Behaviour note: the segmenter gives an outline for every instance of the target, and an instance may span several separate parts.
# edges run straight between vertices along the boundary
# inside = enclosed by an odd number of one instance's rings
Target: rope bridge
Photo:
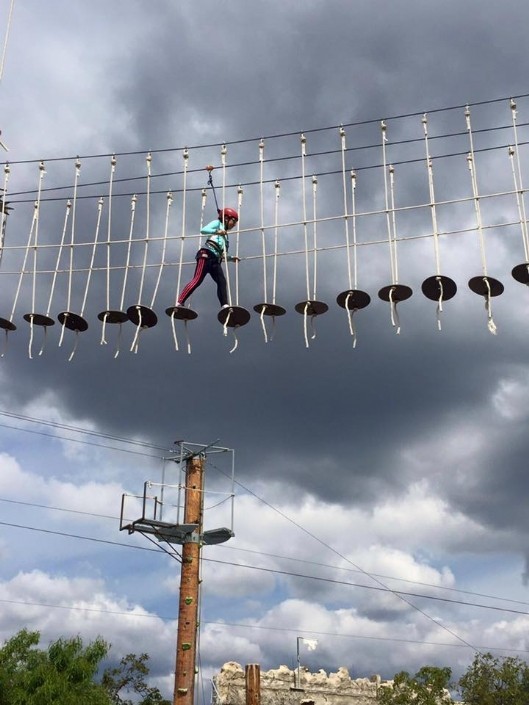
[[[424,267],[421,293],[436,304],[436,327],[441,330],[443,309],[459,290],[454,278],[446,274],[446,259],[476,267],[474,275],[462,283],[483,300],[488,331],[497,334],[492,300],[504,292],[504,284],[489,273],[489,267],[510,256],[513,279],[529,286],[529,245],[524,182],[529,123],[519,117],[529,115],[529,97],[510,99],[227,143],[136,153],[98,155],[3,163],[3,183],[0,198],[0,327],[5,334],[1,356],[7,354],[9,337],[26,331],[29,357],[42,355],[53,330],[59,347],[73,334],[68,360],[72,360],[83,332],[99,325],[101,346],[112,340],[116,358],[123,346],[122,329],[133,326],[129,351],[137,354],[144,331],[166,322],[177,352],[182,334],[191,353],[190,331],[199,311],[178,305],[178,294],[194,263],[194,255],[201,245],[200,228],[226,206],[237,208],[240,218],[231,235],[232,252],[242,262],[225,264],[229,305],[217,314],[224,334],[233,336],[232,352],[238,347],[237,331],[253,319],[261,326],[265,344],[272,341],[288,310],[300,314],[305,347],[316,337],[316,320],[334,305],[344,310],[353,346],[357,343],[356,314],[370,305],[373,293],[389,305],[389,321],[396,334],[401,334],[400,308],[415,292],[401,279]]]

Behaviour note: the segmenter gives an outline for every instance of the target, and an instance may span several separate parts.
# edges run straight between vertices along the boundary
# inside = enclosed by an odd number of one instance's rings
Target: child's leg
[[[178,299],[178,304],[182,306],[189,297],[200,285],[208,272],[208,254],[204,252],[200,251],[197,254],[197,261],[193,278],[189,283],[185,285]]]
[[[220,262],[216,261],[211,263],[210,274],[213,279],[217,285],[217,295],[221,306],[228,305],[227,286],[226,279]]]

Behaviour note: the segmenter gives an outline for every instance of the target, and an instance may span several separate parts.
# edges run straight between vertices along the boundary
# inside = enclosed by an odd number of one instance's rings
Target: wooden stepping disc
[[[351,289],[342,292],[336,297],[337,304],[341,307],[350,311],[360,310],[368,306],[372,298],[367,293],[360,290],[355,290]]]
[[[142,328],[150,328],[156,325],[158,320],[156,314],[150,308],[139,305],[135,305],[127,308],[127,317],[134,325],[141,325]]]
[[[446,301],[454,297],[458,289],[456,283],[449,277],[438,275],[430,277],[423,281],[421,288],[424,295],[429,299],[435,301]]]
[[[112,324],[120,324],[125,322],[129,320],[127,315],[125,312],[118,310],[106,310],[98,314],[98,318],[100,321]]]
[[[286,309],[280,306],[275,304],[265,303],[260,303],[253,307],[256,312],[261,315],[272,316],[281,316],[286,313]]]
[[[389,285],[380,289],[378,293],[379,298],[385,301],[397,303],[406,300],[411,297],[413,292],[411,288],[405,285],[393,284],[394,285]]]
[[[251,317],[249,312],[242,307],[236,306],[229,306],[220,310],[217,317],[220,323],[228,327],[239,327],[247,324]]]
[[[511,273],[514,279],[523,284],[529,285],[529,263],[526,262],[518,265],[513,268]]]
[[[185,321],[189,320],[193,320],[197,318],[198,314],[192,309],[177,305],[178,306],[173,306],[166,309],[165,312],[168,316],[176,319]]]
[[[7,319],[1,318],[0,316],[0,328],[1,328],[7,331],[12,331],[16,330],[16,325]]]
[[[320,315],[328,311],[328,305],[323,302],[312,300],[306,300],[308,301],[303,301],[295,305],[295,310],[299,313],[304,315],[315,316]]]
[[[502,294],[504,290],[504,286],[499,280],[486,276],[478,276],[469,280],[468,285],[471,290],[475,293],[482,296],[488,296],[490,291],[490,296],[494,297]]]
[[[39,326],[48,327],[54,325],[55,321],[51,318],[45,315],[41,314],[32,313],[28,313],[23,316],[24,320],[31,324],[32,323]]]
[[[77,314],[70,312],[62,312],[58,314],[58,319],[60,323],[70,330],[77,332],[83,332],[87,330],[88,324],[84,318]]]

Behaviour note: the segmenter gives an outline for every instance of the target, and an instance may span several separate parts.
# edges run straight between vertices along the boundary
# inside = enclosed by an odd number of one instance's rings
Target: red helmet
[[[238,213],[234,208],[227,207],[218,211],[219,219],[223,222],[228,218],[234,218],[237,222],[239,218]]]

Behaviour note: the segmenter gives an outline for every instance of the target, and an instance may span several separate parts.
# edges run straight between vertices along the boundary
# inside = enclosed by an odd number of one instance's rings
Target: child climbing
[[[196,265],[193,278],[183,288],[178,299],[178,306],[183,306],[192,293],[201,285],[208,273],[217,285],[217,295],[222,309],[229,305],[228,300],[226,279],[222,267],[223,260],[238,262],[240,258],[228,255],[229,243],[228,231],[232,229],[238,221],[238,214],[235,209],[227,207],[218,211],[219,218],[209,223],[201,229],[200,233],[208,236],[203,246],[198,251],[196,255]]]

